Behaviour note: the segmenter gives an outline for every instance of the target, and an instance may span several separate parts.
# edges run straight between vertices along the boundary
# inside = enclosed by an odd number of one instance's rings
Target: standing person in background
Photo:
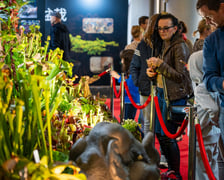
[[[51,23],[52,27],[51,32],[50,34],[51,38],[49,46],[49,49],[55,50],[53,49],[59,48],[63,50],[64,51],[63,56],[63,60],[69,61],[70,57],[71,42],[70,41],[68,28],[63,24],[61,22],[61,14],[58,12],[53,12],[51,15]]]
[[[152,79],[156,79],[157,85],[157,96],[159,101],[159,105],[162,113],[163,118],[167,128],[170,133],[175,134],[179,125],[175,122],[180,122],[184,120],[184,116],[173,113],[169,120],[168,115],[169,111],[168,106],[171,105],[186,105],[187,101],[187,97],[193,93],[191,82],[188,71],[182,61],[186,63],[190,55],[189,49],[179,32],[179,23],[177,18],[171,14],[165,13],[159,16],[156,23],[154,32],[153,36],[153,45],[154,49],[158,51],[159,56],[155,56],[148,59],[147,62],[149,68],[147,70],[147,75]],[[160,125],[159,120],[156,114],[155,127],[155,132],[160,144],[160,146],[168,162],[168,171],[161,175],[161,179],[175,179],[182,180],[182,177],[180,173],[180,154],[178,145],[176,139],[172,139],[165,135]],[[167,92],[167,98],[165,95],[165,88]],[[169,104],[166,104],[168,100]]]
[[[158,14],[151,16],[149,24],[146,31],[142,41],[139,44],[133,56],[130,67],[130,74],[132,75],[132,79],[135,85],[135,86],[139,87],[140,99],[141,105],[143,105],[150,95],[151,91],[151,82],[149,78],[146,73],[147,65],[146,59],[150,58],[152,55],[152,42],[151,40],[154,29],[154,27]],[[143,113],[144,125],[144,134],[148,134],[146,133],[149,132],[150,128],[150,102],[143,110],[142,108]]]
[[[203,19],[199,22],[197,30],[193,32],[193,36],[195,37],[197,32],[199,33],[199,38],[197,38],[194,44],[193,48],[193,52],[195,52],[203,49],[204,39],[209,35],[212,33],[211,26],[209,23],[208,25],[205,19]]]
[[[132,26],[131,32],[133,41],[124,48],[126,49],[130,49],[135,50],[140,42],[142,38],[142,35],[140,26],[135,25],[137,26]]]
[[[202,49],[192,54],[189,59],[188,65],[191,79],[195,83],[194,90],[195,102],[195,106],[197,110],[197,116],[200,123],[204,145],[212,171],[216,179],[219,180],[219,173],[217,160],[219,152],[218,147],[218,143],[220,135],[220,128],[218,127],[219,113],[219,108],[217,92],[208,92],[203,81],[203,73],[202,69],[203,63],[203,54]],[[197,140],[196,149],[196,179],[205,180],[210,180],[206,172],[200,152],[198,141]]]
[[[139,87],[140,99],[140,104],[143,105],[146,101],[150,95],[151,91],[151,83],[150,78],[146,75],[147,64],[146,60],[150,58],[153,55],[157,55],[156,52],[153,52],[152,36],[154,31],[154,27],[156,22],[156,20],[159,15],[160,14],[156,14],[152,16],[151,16],[149,20],[149,23],[143,38],[141,42],[139,44],[133,56],[130,67],[130,73],[132,76],[133,81],[135,85],[135,86]],[[150,102],[146,107],[142,109],[142,115],[140,111],[140,116],[143,116],[142,124],[143,122],[144,124],[143,128],[144,130],[144,134],[147,134],[150,130],[150,113],[151,115],[150,108]],[[160,167],[167,167],[167,162],[163,153],[161,149]]]
[[[135,86],[132,80],[132,77],[129,71],[130,64],[134,53],[134,50],[130,49],[125,50],[121,51],[120,55],[122,66],[122,72],[124,72],[126,77],[125,80],[127,84],[128,88],[133,99],[136,104],[139,104],[140,101],[139,96],[139,92],[138,87]],[[124,119],[135,119],[136,112],[137,110],[132,104],[125,90],[124,100],[125,104],[125,112]],[[111,71],[110,73],[112,77],[113,77],[118,80],[119,83],[121,83],[121,75],[120,75],[115,71]]]
[[[149,20],[149,17],[147,16],[143,16],[139,17],[138,21],[139,27],[140,25],[142,35],[144,36],[144,34],[146,30]]]
[[[140,26],[134,25],[136,26],[132,26],[131,32],[133,41],[124,48],[127,49],[131,49],[135,51],[135,50],[140,42],[142,38],[142,35]],[[145,135],[143,134],[144,130],[144,121],[142,109],[140,109],[140,112],[138,120],[139,124],[141,124],[141,126],[142,134]]]
[[[185,41],[189,48],[190,52],[191,53],[192,53],[193,45],[191,41],[187,38],[186,34],[188,31],[186,24],[182,21],[179,21],[179,31],[182,35],[182,37]]]
[[[204,73],[203,80],[208,91],[211,92],[218,92],[220,100],[220,116],[219,125],[221,132],[221,140],[219,144],[220,153],[219,162],[219,176],[222,180],[224,176],[224,167],[223,160],[224,150],[223,146],[224,142],[224,48],[224,36],[223,32],[224,28],[224,0],[198,0],[196,7],[201,16],[206,19],[207,23],[211,24],[217,27],[217,30],[211,34],[204,40],[203,51],[203,71]]]

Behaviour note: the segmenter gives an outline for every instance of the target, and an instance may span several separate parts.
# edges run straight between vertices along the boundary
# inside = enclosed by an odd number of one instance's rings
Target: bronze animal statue
[[[100,122],[90,131],[89,135],[80,139],[73,145],[69,155],[69,159],[75,162],[76,165],[81,168],[81,171],[86,174],[88,180],[158,180],[160,176],[160,172],[158,167],[160,159],[159,154],[154,147],[153,142],[153,134],[151,133],[146,134],[144,138],[142,143],[136,140],[132,134],[127,130],[118,124],[106,122]]]

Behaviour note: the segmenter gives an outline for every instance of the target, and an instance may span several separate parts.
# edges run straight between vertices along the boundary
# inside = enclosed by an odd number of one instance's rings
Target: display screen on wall
[[[90,59],[90,71],[93,73],[100,73],[104,71],[110,67],[113,66],[113,58],[108,56],[106,57],[92,56]]]
[[[102,33],[109,34],[113,33],[114,29],[113,26],[114,28],[114,23],[112,22],[114,22],[112,18],[84,18],[82,22],[82,28],[84,32],[92,34],[97,33],[104,34]]]
[[[37,18],[37,3],[36,1],[38,0],[29,0],[29,3],[23,6],[19,11],[19,18],[23,19],[24,18],[31,18],[29,19],[33,18]],[[25,2],[27,2],[27,0],[22,0]]]

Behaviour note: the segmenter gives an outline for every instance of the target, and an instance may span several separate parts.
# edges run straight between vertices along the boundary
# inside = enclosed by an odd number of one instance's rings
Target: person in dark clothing
[[[50,34],[51,38],[49,46],[49,49],[55,50],[53,49],[59,48],[63,50],[64,51],[63,56],[63,60],[64,60],[68,61],[70,58],[70,54],[71,44],[69,36],[69,31],[66,25],[62,24],[61,21],[61,14],[58,12],[53,12],[51,15],[51,23],[52,27],[51,32]]]
[[[150,79],[147,75],[146,73],[146,69],[148,68],[146,60],[150,58],[152,55],[152,44],[151,40],[154,29],[153,30],[158,14],[156,14],[151,17],[150,16],[149,26],[148,26],[142,41],[138,44],[137,49],[136,49],[131,62],[130,67],[130,74],[132,75],[132,79],[135,86],[139,87],[140,98],[140,102],[142,106],[148,98],[151,92],[151,83]],[[150,103],[143,109],[144,129],[144,133],[147,134],[150,130]]]
[[[146,59],[147,60],[152,56],[157,55],[156,52],[153,52],[153,47],[152,36],[154,31],[154,27],[159,14],[155,14],[150,17],[148,26],[142,40],[138,45],[133,56],[130,66],[130,74],[132,75],[132,79],[135,86],[139,87],[140,99],[141,106],[145,103],[149,96],[151,92],[151,81],[149,77],[148,77],[146,73],[146,69],[148,68]],[[151,113],[150,109],[151,103],[149,103],[146,107],[142,109],[143,123],[142,123],[144,134],[147,134],[150,130],[150,117]],[[160,167],[167,167],[167,163],[164,154],[161,149],[161,152]]]
[[[224,54],[223,48],[224,40],[224,0],[198,0],[196,6],[199,13],[202,17],[206,19],[207,23],[215,26],[218,29],[212,33],[204,40],[203,49],[203,81],[206,87],[209,92],[217,92],[219,96],[220,100],[220,106],[219,125],[221,132],[221,138],[219,144],[219,149],[220,155],[219,160],[219,176],[222,180],[224,176],[224,169],[223,171],[224,165],[223,163],[224,159],[224,58],[223,60]]]
[[[147,28],[149,20],[149,17],[147,16],[141,16],[140,18],[139,16],[138,23],[139,24],[141,31],[141,32],[143,36]]]
[[[181,121],[185,118],[173,113],[170,120],[168,120],[167,112],[169,111],[167,101],[172,105],[186,105],[186,98],[193,93],[191,84],[191,80],[188,72],[182,61],[187,62],[190,52],[188,47],[178,30],[178,19],[171,14],[163,13],[157,19],[153,36],[153,46],[155,51],[156,49],[159,55],[152,57],[147,60],[148,68],[146,74],[151,78],[156,78],[157,88],[157,95],[164,122],[165,122],[166,126],[170,133],[175,134],[177,130],[178,126],[175,121]],[[178,145],[175,139],[171,139],[167,136],[165,134],[160,125],[159,121],[158,116],[156,116],[155,125],[155,132],[160,144],[162,150],[168,162],[168,171],[161,175],[161,179],[166,179],[171,180],[175,179],[182,180],[182,177],[180,173],[180,154]]]
[[[125,80],[127,84],[129,91],[135,103],[138,104],[140,103],[139,93],[139,89],[134,84],[131,75],[129,71],[130,64],[134,53],[134,50],[130,49],[125,49],[127,50],[123,50],[120,52],[120,56],[122,65],[122,72],[125,73]],[[124,112],[125,112],[124,118],[125,120],[130,119],[135,119],[135,117],[137,109],[131,102],[127,94],[126,89],[125,92],[124,98],[125,104],[125,108]],[[119,74],[115,71],[111,71],[110,73],[112,77],[116,78],[117,79],[120,84],[121,82],[121,75]]]

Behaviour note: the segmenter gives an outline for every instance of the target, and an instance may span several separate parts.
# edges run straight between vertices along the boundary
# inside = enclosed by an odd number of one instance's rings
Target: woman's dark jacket
[[[167,89],[168,97],[170,101],[181,99],[186,97],[192,94],[193,93],[192,84],[187,68],[184,66],[187,64],[190,53],[189,49],[186,44],[182,38],[182,37],[177,34],[172,38],[172,39],[169,46],[164,49],[162,53],[162,55],[163,63],[158,67],[157,72],[162,74],[166,77],[165,78]]]
[[[146,60],[150,58],[151,56],[152,49],[151,48],[143,39],[139,44],[133,56],[130,66],[130,74],[132,75],[132,79],[134,83],[135,86],[139,87],[139,91],[142,96],[149,96],[150,94],[151,88],[151,83],[150,79],[147,75],[146,73],[146,69],[148,68]]]

